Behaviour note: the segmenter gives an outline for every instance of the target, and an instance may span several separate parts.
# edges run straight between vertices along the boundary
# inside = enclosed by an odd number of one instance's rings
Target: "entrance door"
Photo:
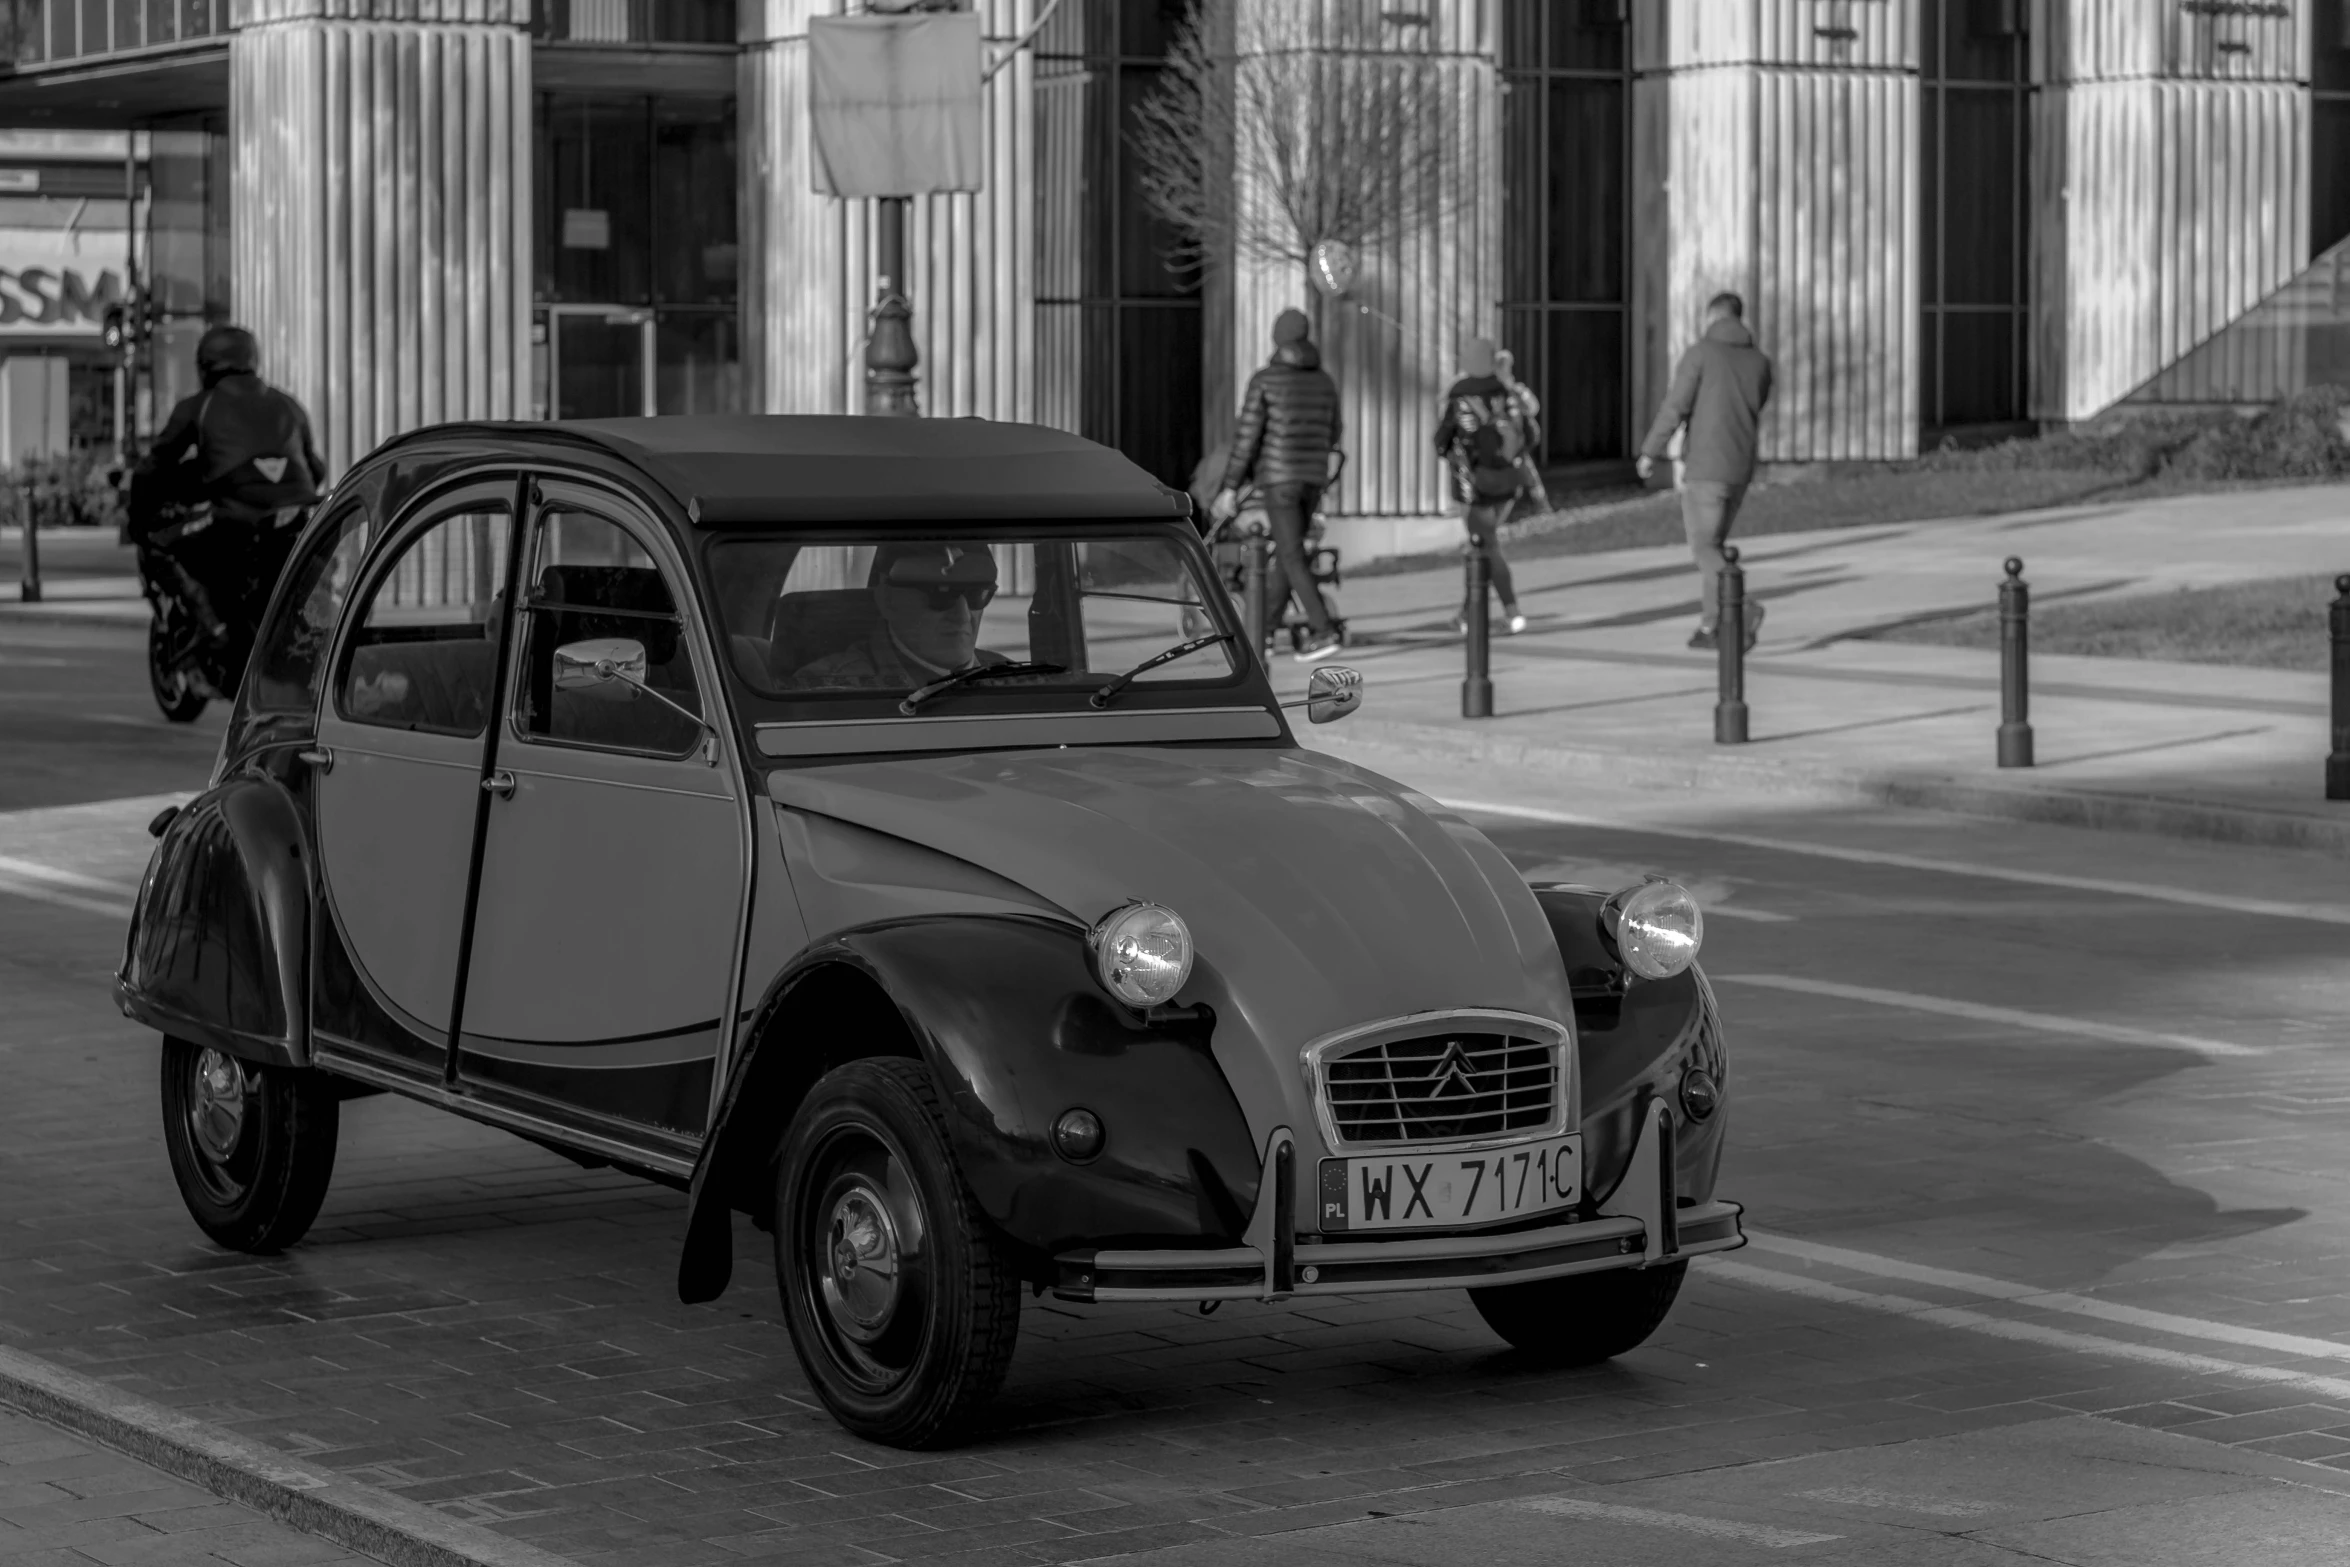
[[[655,413],[655,322],[652,311],[614,306],[556,306],[547,308],[551,418],[568,419],[645,416]]]
[[[576,1124],[615,1123],[689,1138],[704,1127],[740,932],[749,851],[739,785],[709,715],[717,676],[671,555],[650,523],[615,495],[548,480],[529,531],[512,700],[499,747],[462,1026],[461,1076],[473,1089],[568,1107]],[[630,679],[593,677],[598,657],[629,671]],[[594,655],[558,658],[558,651],[593,643]]]
[[[513,531],[509,484],[500,483],[442,503],[411,527],[373,577],[364,582],[322,696],[317,734],[327,762],[315,785],[317,843],[328,914],[314,944],[314,1028],[328,1047],[350,1049],[406,1074],[440,1081],[444,1071],[468,871],[483,794],[480,771],[499,658],[501,601]]]

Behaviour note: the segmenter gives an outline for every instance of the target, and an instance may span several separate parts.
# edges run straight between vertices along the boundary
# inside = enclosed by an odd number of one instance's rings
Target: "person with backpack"
[[[1539,429],[1524,403],[1498,374],[1498,351],[1491,339],[1472,338],[1461,355],[1461,375],[1447,392],[1433,442],[1447,461],[1454,498],[1466,505],[1467,550],[1486,558],[1488,582],[1499,600],[1505,625],[1510,633],[1524,632],[1527,622],[1517,603],[1512,576],[1499,548],[1498,531],[1525,489],[1524,465],[1536,444]],[[1465,632],[1470,615],[1482,612],[1482,606],[1466,600],[1456,628]]]

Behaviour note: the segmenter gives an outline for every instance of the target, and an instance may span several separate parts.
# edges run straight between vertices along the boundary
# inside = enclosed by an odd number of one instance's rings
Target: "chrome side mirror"
[[[644,644],[627,638],[598,638],[561,645],[553,653],[553,688],[568,691],[588,690],[618,682],[624,690],[632,687],[641,688],[650,668]]]
[[[1304,706],[1310,723],[1318,725],[1333,722],[1349,715],[1361,705],[1364,692],[1363,678],[1360,672],[1349,666],[1320,666],[1310,675],[1304,699],[1281,704],[1286,708]]]

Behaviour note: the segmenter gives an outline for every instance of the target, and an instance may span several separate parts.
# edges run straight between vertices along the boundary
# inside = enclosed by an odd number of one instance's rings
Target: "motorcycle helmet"
[[[257,339],[249,330],[233,325],[219,325],[206,330],[198,344],[195,356],[201,383],[208,388],[227,375],[241,373],[257,373],[259,360]]]

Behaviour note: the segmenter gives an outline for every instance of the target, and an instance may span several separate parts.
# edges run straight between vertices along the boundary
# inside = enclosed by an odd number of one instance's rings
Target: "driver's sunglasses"
[[[893,583],[892,586],[922,594],[928,609],[934,613],[946,613],[959,597],[974,615],[982,610],[991,602],[997,591],[997,585],[992,583],[934,584]]]

